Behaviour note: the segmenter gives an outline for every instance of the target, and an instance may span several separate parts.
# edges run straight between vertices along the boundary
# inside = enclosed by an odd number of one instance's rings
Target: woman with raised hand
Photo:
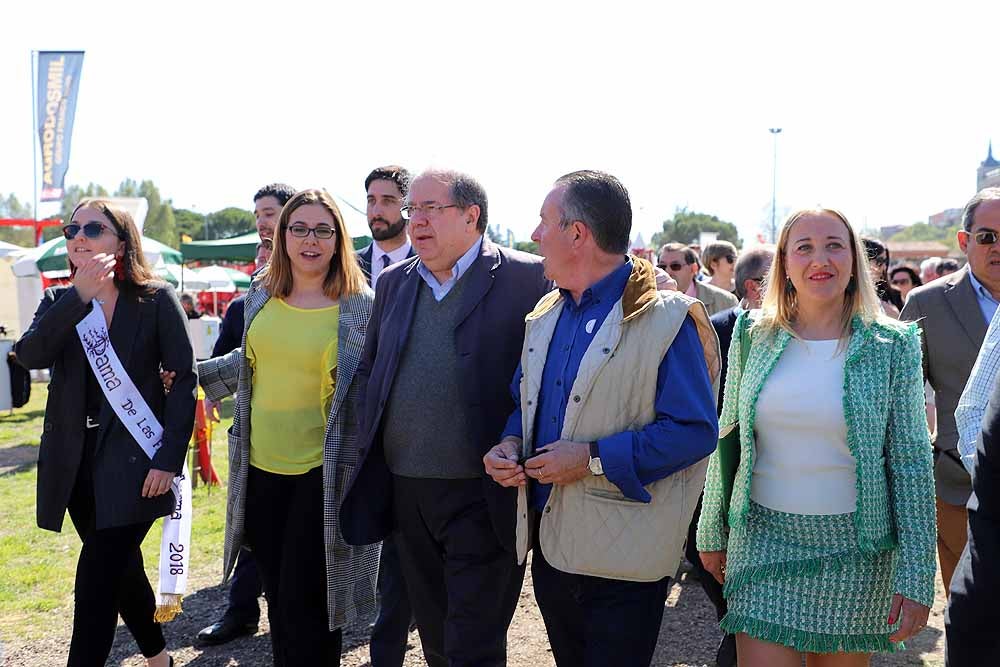
[[[228,579],[241,546],[248,545],[256,557],[267,599],[275,666],[284,667],[340,664],[343,625],[373,610],[379,545],[356,547],[345,544],[339,529],[339,508],[358,454],[356,401],[360,390],[355,378],[374,297],[355,259],[351,239],[338,206],[324,190],[307,190],[294,194],[281,211],[270,262],[256,277],[245,297],[245,330],[242,347],[225,356],[199,364],[202,384],[210,400],[238,393],[230,436],[230,466],[224,568]]]
[[[60,532],[66,509],[83,543],[76,570],[73,631],[67,664],[90,667],[104,664],[111,651],[119,613],[151,667],[172,665],[160,625],[154,619],[158,604],[144,570],[140,546],[155,519],[175,513],[174,477],[181,473],[193,427],[197,379],[183,311],[172,286],[154,280],[142,253],[139,233],[129,213],[104,199],[85,199],[75,208],[70,223],[63,227],[73,286],[47,289],[31,325],[14,347],[17,358],[24,367],[52,370],[38,462],[37,521],[42,528]],[[159,373],[161,369],[173,372],[172,392],[165,394]],[[184,553],[180,563],[188,565],[183,541],[170,541]]]
[[[724,479],[718,452],[711,457],[696,544],[704,565],[723,585],[729,608],[721,627],[736,634],[740,667],[800,665],[804,654],[809,666],[866,666],[873,651],[892,651],[926,625],[935,590],[935,497],[930,446],[924,412],[920,343],[915,325],[896,322],[882,313],[863,246],[845,217],[832,209],[795,212],[782,227],[761,310],[741,313],[734,332],[720,425],[739,423],[740,459],[730,486]],[[728,513],[724,512],[723,488],[731,488]],[[750,349],[741,368],[744,341]]]

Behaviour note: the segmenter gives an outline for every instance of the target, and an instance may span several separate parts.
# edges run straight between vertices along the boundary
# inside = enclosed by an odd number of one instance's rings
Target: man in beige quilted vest
[[[578,171],[559,178],[542,205],[540,222],[532,236],[544,256],[545,274],[560,287],[544,297],[527,317],[521,364],[511,387],[518,408],[510,418],[500,442],[483,457],[486,471],[499,485],[518,488],[516,558],[523,563],[531,546],[534,589],[557,665],[648,665],[655,649],[667,593],[681,557],[686,531],[705,478],[706,458],[717,443],[716,397],[720,362],[718,341],[703,303],[674,291],[657,291],[654,266],[644,260],[627,256],[632,216],[628,192],[614,176],[594,171]]]

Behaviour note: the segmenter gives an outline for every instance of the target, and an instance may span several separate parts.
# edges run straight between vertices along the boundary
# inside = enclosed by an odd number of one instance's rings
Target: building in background
[[[1000,163],[992,156],[992,144],[990,141],[987,158],[981,164],[977,171],[977,192],[987,187],[993,187],[1000,186]]]

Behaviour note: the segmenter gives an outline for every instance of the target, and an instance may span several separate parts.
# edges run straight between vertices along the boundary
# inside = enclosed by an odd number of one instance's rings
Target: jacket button
[[[603,354],[608,354],[610,353],[610,349],[606,347],[602,349]]]
[[[581,397],[579,395],[575,395],[573,398],[574,402],[578,403],[581,401]]]
[[[51,432],[53,428],[53,426],[51,422],[46,422],[44,425],[44,431],[47,432]]]
[[[136,457],[133,455],[134,456],[130,456],[128,460],[129,463],[135,463],[136,461]]]
[[[546,506],[543,512],[547,514],[551,512],[551,506]]]

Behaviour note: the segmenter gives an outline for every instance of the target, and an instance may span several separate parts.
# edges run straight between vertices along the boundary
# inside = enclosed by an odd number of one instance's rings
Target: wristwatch
[[[588,467],[591,473],[596,476],[605,475],[600,457],[600,453],[597,441],[589,443],[590,457]]]

